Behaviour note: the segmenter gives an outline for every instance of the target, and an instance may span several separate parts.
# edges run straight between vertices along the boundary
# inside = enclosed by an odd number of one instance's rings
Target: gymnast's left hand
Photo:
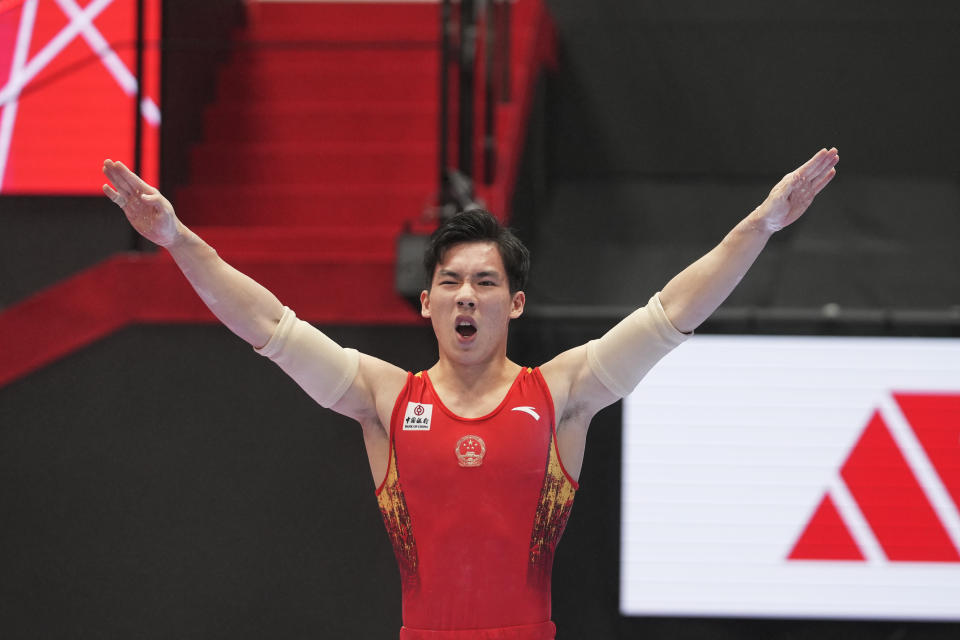
[[[807,209],[815,198],[826,186],[836,174],[835,167],[839,160],[837,148],[821,150],[799,168],[783,177],[781,181],[775,185],[768,196],[752,215],[763,228],[771,233],[778,231],[796,221]]]

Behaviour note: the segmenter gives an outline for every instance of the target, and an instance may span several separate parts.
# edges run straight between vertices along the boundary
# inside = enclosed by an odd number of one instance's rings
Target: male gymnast
[[[453,216],[433,234],[425,259],[427,287],[420,295],[422,317],[430,320],[438,342],[439,360],[428,370],[414,374],[376,358],[339,345],[312,326],[300,320],[270,292],[223,261],[212,248],[180,222],[168,200],[120,163],[106,160],[102,170],[113,184],[102,188],[142,236],[167,250],[202,300],[227,327],[281,367],[318,403],[360,423],[381,512],[395,551],[402,581],[403,640],[551,640],[556,636],[550,608],[550,580],[554,550],[568,518],[583,459],[587,430],[594,414],[628,394],[656,362],[685,339],[722,303],[748,270],[773,233],[796,221],[835,175],[838,151],[823,149],[775,185],[765,200],[730,231],[721,243],[673,278],[644,305],[600,338],[569,350],[537,368],[522,367],[505,356],[509,321],[523,314],[529,255],[522,243],[487,212],[473,211]]]

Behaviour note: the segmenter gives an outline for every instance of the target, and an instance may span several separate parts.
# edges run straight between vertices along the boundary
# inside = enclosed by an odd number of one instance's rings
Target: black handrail
[[[458,168],[466,176],[474,176],[473,153],[475,82],[476,65],[478,60],[476,55],[478,46],[476,23],[476,7],[473,0],[460,0],[459,27],[458,84]]]
[[[499,48],[500,44],[497,37],[497,8],[502,3],[494,2],[492,6],[493,11],[488,11],[485,17],[485,33],[484,96],[483,141],[483,178],[486,185],[492,184],[495,176],[496,162],[496,148],[495,87],[496,65],[499,59],[495,54]]]
[[[144,0],[137,0],[136,7],[136,45],[135,68],[136,89],[134,110],[135,116],[134,139],[134,172],[140,175],[142,171],[142,164],[143,142],[142,106],[144,95],[143,85],[144,67],[145,26],[144,21]]]
[[[475,167],[477,102],[482,99],[483,115],[480,137],[483,147],[483,183],[489,185],[495,181],[497,166],[496,141],[496,105],[510,100],[510,71],[509,56],[511,0],[460,0],[456,12],[452,0],[443,0],[441,10],[440,59],[439,157],[439,203],[442,218],[461,210],[482,204],[475,201],[474,186],[478,180]],[[482,58],[483,64],[483,91],[477,96],[477,72]],[[456,141],[456,167],[450,167],[451,152],[450,143]],[[451,80],[456,78],[456,103],[451,104]],[[456,122],[452,122],[451,111],[456,113]],[[456,126],[455,139],[450,130]],[[484,56],[477,55],[482,48]]]

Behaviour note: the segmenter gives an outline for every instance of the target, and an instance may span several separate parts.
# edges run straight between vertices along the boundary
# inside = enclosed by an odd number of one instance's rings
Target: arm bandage
[[[633,312],[599,339],[587,343],[587,357],[590,368],[607,389],[619,397],[628,395],[652,367],[664,356],[690,336],[677,330],[670,321],[663,308],[657,293],[651,298],[647,305]]]
[[[345,394],[355,379],[359,366],[359,353],[354,349],[344,349],[316,328],[297,318],[292,310],[284,306],[283,314],[277,327],[267,344],[255,351],[271,359],[292,378],[321,406],[331,407]]]

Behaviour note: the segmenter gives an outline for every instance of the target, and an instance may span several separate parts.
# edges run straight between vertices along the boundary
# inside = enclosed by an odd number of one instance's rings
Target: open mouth
[[[477,333],[477,328],[472,323],[462,320],[457,322],[456,331],[460,336],[467,338],[471,337]]]

